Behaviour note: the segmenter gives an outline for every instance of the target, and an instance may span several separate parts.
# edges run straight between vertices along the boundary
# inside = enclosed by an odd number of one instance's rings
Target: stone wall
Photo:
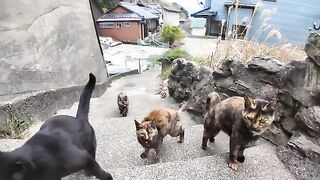
[[[85,83],[87,74],[93,72],[97,77],[97,82],[102,82],[106,80],[106,70],[96,33],[90,7],[89,0],[26,0],[22,1],[16,0],[2,0],[0,8],[0,69],[2,73],[0,79],[0,96],[4,96],[10,94],[16,94],[38,90],[47,90],[51,88],[57,88],[68,87]]]
[[[186,107],[188,111],[198,115],[201,122],[207,96],[210,92],[215,91],[219,93],[224,98],[232,96],[240,96],[247,95],[256,98],[263,98],[268,100],[275,97],[277,101],[276,119],[271,128],[263,136],[271,142],[279,147],[279,156],[292,172],[296,174],[298,178],[312,178],[319,176],[320,164],[320,58],[320,35],[316,33],[311,33],[306,44],[305,49],[309,57],[305,60],[297,61],[295,60],[286,65],[274,59],[253,58],[251,62],[247,65],[232,59],[224,61],[221,67],[212,71],[199,66],[193,62],[182,59],[176,59],[173,63],[173,69],[168,82],[169,94],[179,102],[188,101]],[[297,168],[300,164],[303,159],[303,168]],[[304,167],[308,172],[304,172]]]
[[[30,118],[34,121],[43,121],[51,117],[60,109],[66,108],[70,108],[73,104],[73,103],[78,101],[81,93],[85,85],[80,86],[74,86],[66,88],[57,89],[46,91],[37,92],[31,93],[25,96],[14,99],[7,102],[2,102],[0,105],[0,135],[8,133],[8,125],[7,121],[14,115],[18,117],[22,121],[28,120]],[[106,81],[102,83],[97,84],[93,93],[93,97],[98,97],[102,95],[113,81],[122,77],[133,74],[138,74],[138,70],[131,71],[113,76]],[[88,74],[85,79],[88,80]]]

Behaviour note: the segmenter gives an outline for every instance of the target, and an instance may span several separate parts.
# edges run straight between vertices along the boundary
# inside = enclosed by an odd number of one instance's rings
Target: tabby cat
[[[118,94],[117,101],[118,107],[121,115],[124,117],[126,117],[128,112],[129,106],[129,101],[128,97],[125,93],[121,92]]]
[[[145,117],[141,123],[140,123],[135,120],[137,138],[139,142],[144,148],[144,152],[139,156],[142,158],[147,158],[147,157],[151,148],[156,150],[156,159],[158,163],[161,158],[161,150],[163,142],[164,137],[168,134],[173,137],[180,136],[179,143],[182,143],[184,140],[184,130],[182,127],[181,121],[176,110],[168,108],[159,108],[151,112]]]
[[[258,139],[259,135],[260,135],[268,129],[274,120],[274,114],[275,110],[276,102],[275,100],[268,101],[263,99],[252,99],[246,96],[242,97],[235,96],[226,99],[220,102],[219,100],[219,96],[216,92],[207,102],[213,102],[210,100],[215,99],[214,103],[209,104],[209,109],[204,118],[204,128],[202,144],[202,149],[206,150],[207,146],[208,139],[210,139],[210,142],[214,142],[214,137],[222,130],[230,136],[230,140],[229,159],[228,166],[236,171],[238,169],[239,165],[237,161],[241,163],[244,162],[245,158],[243,153],[248,144],[253,141]]]

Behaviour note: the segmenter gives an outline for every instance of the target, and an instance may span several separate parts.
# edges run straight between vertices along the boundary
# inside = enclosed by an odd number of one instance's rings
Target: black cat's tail
[[[213,91],[214,92],[212,92],[209,94],[208,94],[205,106],[206,111],[211,110],[209,109],[214,109],[217,103],[218,105],[219,101],[220,103],[221,101],[219,94]]]
[[[86,85],[82,92],[81,96],[80,97],[77,113],[76,118],[82,120],[88,120],[88,116],[90,103],[90,99],[93,91],[95,87],[96,82],[96,78],[91,72],[89,75],[89,80]]]

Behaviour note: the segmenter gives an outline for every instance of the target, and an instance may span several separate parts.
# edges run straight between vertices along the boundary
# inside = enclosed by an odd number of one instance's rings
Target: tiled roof
[[[97,20],[100,21],[113,21],[130,20],[141,20],[142,18],[138,15],[135,13],[106,13],[108,14],[104,14]]]
[[[254,8],[256,4],[256,1],[254,0],[241,0],[239,3],[240,8],[241,6],[244,7],[249,7]],[[225,2],[226,7],[227,6],[230,6],[236,3],[234,2],[236,1],[229,1]]]
[[[218,13],[216,12],[214,12],[210,11],[210,8],[206,8],[204,9],[190,15],[193,17],[197,17],[208,16],[214,16]]]
[[[139,15],[140,17],[144,17],[146,19],[152,19],[159,18],[159,16],[153,14],[147,10],[142,7],[139,7],[138,5],[131,3],[129,3],[121,2],[120,5],[129,10]]]
[[[177,7],[170,6],[162,6],[162,8],[168,11],[180,13],[182,11],[176,8]]]
[[[143,7],[144,9],[155,15],[161,14],[163,12],[156,10],[158,9],[154,9],[150,7]]]

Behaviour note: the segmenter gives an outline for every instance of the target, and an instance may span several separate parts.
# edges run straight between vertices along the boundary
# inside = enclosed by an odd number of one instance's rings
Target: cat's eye
[[[247,120],[252,121],[253,121],[253,118],[252,118],[248,116],[246,116]]]
[[[268,121],[263,120],[261,120],[260,123],[264,124]]]

